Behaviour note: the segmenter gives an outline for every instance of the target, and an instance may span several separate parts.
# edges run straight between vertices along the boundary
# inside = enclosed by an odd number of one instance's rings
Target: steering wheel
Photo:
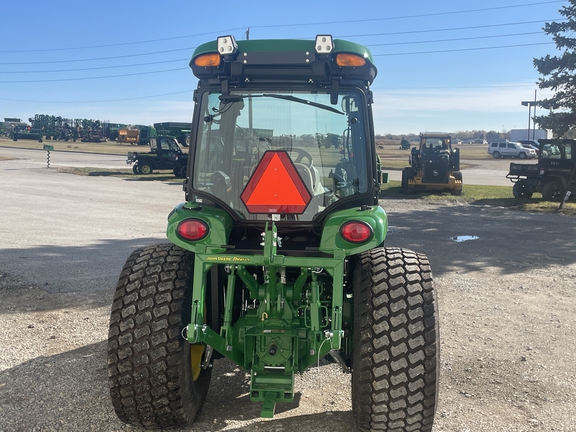
[[[307,152],[304,150],[300,148],[293,148],[288,152],[289,156],[292,153],[296,153],[296,159],[292,161],[295,163],[301,163],[305,165],[309,168],[311,168],[313,164],[313,159],[311,155]],[[306,163],[303,163],[303,160],[306,160]]]

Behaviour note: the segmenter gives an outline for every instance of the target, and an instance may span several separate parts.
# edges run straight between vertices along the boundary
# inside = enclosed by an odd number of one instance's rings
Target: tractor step
[[[260,372],[252,371],[251,381],[250,396],[250,400],[263,402],[261,416],[265,418],[273,418],[276,402],[293,402],[294,398],[293,390],[294,386],[294,373],[285,373],[282,367],[277,369],[267,370]]]

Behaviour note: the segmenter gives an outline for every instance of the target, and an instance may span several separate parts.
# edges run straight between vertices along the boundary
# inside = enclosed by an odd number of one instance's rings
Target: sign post
[[[47,151],[47,168],[50,168],[50,152],[53,151],[54,151],[54,149],[53,145],[50,145],[44,144],[43,149]]]

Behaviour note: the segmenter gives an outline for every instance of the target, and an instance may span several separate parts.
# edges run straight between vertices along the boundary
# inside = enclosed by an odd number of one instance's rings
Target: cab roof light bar
[[[312,40],[290,39],[269,39],[249,41],[236,41],[233,35],[223,35],[196,48],[190,65],[197,78],[206,79],[219,77],[223,85],[227,79],[241,79],[244,83],[246,79],[279,80],[325,80],[331,77],[337,80],[354,80],[359,79],[371,83],[377,72],[369,52],[364,46],[348,41],[336,40],[330,34],[319,34]]]

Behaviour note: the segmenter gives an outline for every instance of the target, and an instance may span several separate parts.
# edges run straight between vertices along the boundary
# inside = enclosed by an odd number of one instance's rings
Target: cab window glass
[[[195,189],[214,195],[239,214],[242,219],[266,219],[267,215],[249,214],[241,198],[241,194],[266,151],[287,151],[301,180],[312,197],[304,213],[297,216],[299,220],[311,220],[329,206],[342,199],[358,194],[367,193],[371,185],[368,172],[363,101],[360,93],[351,92],[338,95],[337,102],[329,93],[269,92],[237,92],[224,96],[219,93],[206,93],[202,100],[203,116],[196,149],[193,184]]]

